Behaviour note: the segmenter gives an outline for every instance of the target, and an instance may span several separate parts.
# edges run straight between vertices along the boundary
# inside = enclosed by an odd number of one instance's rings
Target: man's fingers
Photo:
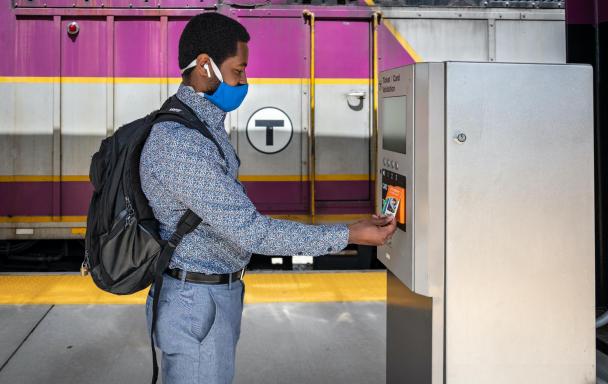
[[[386,219],[377,217],[371,219],[371,223],[376,226],[380,226],[385,225],[385,223]]]
[[[387,228],[388,230],[388,231],[385,235],[384,241],[383,243],[385,244],[391,240],[396,228],[396,225],[392,225],[394,224],[392,222],[391,224],[383,228]]]
[[[388,224],[389,224],[392,219],[392,216],[388,216],[385,215],[381,216],[377,216],[376,218],[372,218],[372,223],[377,226],[384,226]]]
[[[393,216],[390,221],[384,226],[381,228],[388,237],[390,238],[395,231],[397,227],[397,223],[395,218]]]
[[[371,221],[373,225],[380,226],[384,220],[384,218],[379,215],[373,215]]]

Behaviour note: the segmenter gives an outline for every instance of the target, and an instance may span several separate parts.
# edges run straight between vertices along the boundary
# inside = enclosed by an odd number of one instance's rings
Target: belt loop
[[[229,273],[229,280],[228,289],[231,290],[232,288],[232,280],[233,274],[231,273]]]
[[[182,285],[181,283],[181,287],[182,291],[185,287],[185,284],[187,275],[187,271],[182,269],[179,269],[179,275]]]

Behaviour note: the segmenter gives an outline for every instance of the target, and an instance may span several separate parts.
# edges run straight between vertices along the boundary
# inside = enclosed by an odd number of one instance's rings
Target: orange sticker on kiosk
[[[395,216],[399,224],[405,224],[405,188],[389,185],[387,190],[386,197],[383,202],[382,214],[387,215]]]

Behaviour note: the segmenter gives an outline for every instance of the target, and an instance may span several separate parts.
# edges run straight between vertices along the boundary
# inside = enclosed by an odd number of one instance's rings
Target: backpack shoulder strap
[[[223,159],[227,159],[224,152],[215,138],[211,133],[206,123],[200,120],[192,109],[184,103],[183,103],[175,94],[168,99],[158,111],[154,112],[152,119],[153,124],[160,122],[167,121],[177,122],[187,127],[198,131],[215,144]]]
[[[176,230],[172,235],[163,248],[156,262],[154,274],[154,290],[152,308],[152,317],[150,335],[153,364],[153,371],[152,384],[156,384],[158,377],[158,364],[154,345],[154,333],[158,315],[158,307],[160,294],[163,284],[163,272],[168,268],[171,257],[184,236],[192,231],[199,225],[202,219],[189,209],[182,215],[179,221]]]

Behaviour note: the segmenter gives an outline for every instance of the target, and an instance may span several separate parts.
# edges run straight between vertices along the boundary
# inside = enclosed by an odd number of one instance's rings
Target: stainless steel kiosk
[[[592,72],[589,66],[450,62],[416,64],[380,73],[377,207],[390,184],[406,188],[405,215],[390,243],[378,249],[378,257],[388,267],[387,336],[387,382],[392,384],[557,383],[595,383],[594,274],[593,126]]]

